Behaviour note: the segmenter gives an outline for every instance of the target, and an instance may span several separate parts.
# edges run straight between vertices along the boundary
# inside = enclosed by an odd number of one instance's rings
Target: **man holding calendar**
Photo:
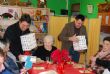
[[[4,38],[9,40],[10,42],[10,50],[17,59],[20,58],[18,56],[22,54],[23,54],[22,46],[21,43],[20,36],[25,34],[30,33],[29,28],[29,27],[31,23],[31,19],[30,15],[26,14],[23,14],[19,20],[19,21],[14,24],[9,26],[5,32],[4,37]]]
[[[76,16],[74,21],[72,22],[67,23],[64,27],[60,34],[59,35],[58,39],[59,37],[59,39],[62,43],[62,49],[68,49],[70,52],[70,56],[72,53],[72,59],[74,57],[73,53],[76,53],[75,57],[76,56],[78,57],[75,59],[72,60],[76,60],[77,63],[79,59],[78,60],[79,56],[79,52],[74,52],[72,49],[74,48],[73,45],[74,42],[78,42],[79,40],[77,36],[85,36],[86,40],[86,44],[87,42],[87,35],[86,28],[83,24],[83,23],[85,19],[86,18],[82,15],[80,14]]]

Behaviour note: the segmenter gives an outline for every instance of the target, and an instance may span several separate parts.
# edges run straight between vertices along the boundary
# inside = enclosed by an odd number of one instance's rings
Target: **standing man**
[[[31,23],[31,17],[27,14],[23,14],[18,22],[14,24],[9,26],[5,32],[4,37],[4,38],[9,40],[10,42],[10,51],[11,51],[14,56],[15,54],[15,56],[18,60],[18,56],[21,54],[23,54],[23,52],[21,44],[20,36],[25,34],[30,33],[29,28],[29,27]]]
[[[79,59],[78,60],[79,56],[79,52],[74,52],[72,51],[74,47],[73,46],[73,42],[77,42],[78,41],[77,36],[84,35],[86,38],[87,40],[87,35],[86,28],[83,24],[83,23],[85,19],[86,18],[82,15],[80,14],[75,17],[75,21],[68,23],[67,23],[59,35],[59,40],[62,41],[62,49],[68,49],[69,50],[71,55],[72,55],[72,59],[74,56],[77,56],[77,59],[76,57],[72,60],[76,60],[77,63]],[[73,56],[73,53],[76,53],[76,55],[74,54]]]

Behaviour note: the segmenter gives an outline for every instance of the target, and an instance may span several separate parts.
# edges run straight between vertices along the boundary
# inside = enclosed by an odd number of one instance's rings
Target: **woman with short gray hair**
[[[44,44],[42,46],[38,46],[38,48],[34,51],[35,52],[31,55],[36,56],[42,60],[46,61],[47,56],[48,58],[49,59],[52,52],[57,49],[54,45],[53,47],[54,41],[54,39],[52,35],[46,35],[43,40]]]

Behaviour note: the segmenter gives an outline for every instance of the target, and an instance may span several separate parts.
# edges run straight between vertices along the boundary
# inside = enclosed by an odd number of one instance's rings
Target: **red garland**
[[[65,49],[62,50],[58,49],[54,51],[53,51],[51,55],[51,58],[54,63],[63,63],[69,61],[70,61],[69,54],[69,52]]]

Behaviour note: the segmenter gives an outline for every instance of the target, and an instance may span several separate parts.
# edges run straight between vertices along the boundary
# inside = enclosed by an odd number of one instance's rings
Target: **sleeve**
[[[106,60],[102,60],[98,58],[96,60],[96,64],[100,66],[103,66],[105,68],[110,68],[110,61]]]
[[[64,28],[63,29],[59,35],[58,38],[60,41],[69,41],[69,37],[67,36],[68,32],[68,25],[70,24],[65,24]]]
[[[32,51],[32,56],[38,56],[39,54],[39,49],[41,48],[37,47],[38,48],[34,49],[33,53]]]
[[[3,38],[6,39],[8,39],[10,41],[17,40],[13,38],[15,38],[14,35],[13,31],[9,29],[11,28],[9,27],[8,26],[7,30],[6,30]]]

